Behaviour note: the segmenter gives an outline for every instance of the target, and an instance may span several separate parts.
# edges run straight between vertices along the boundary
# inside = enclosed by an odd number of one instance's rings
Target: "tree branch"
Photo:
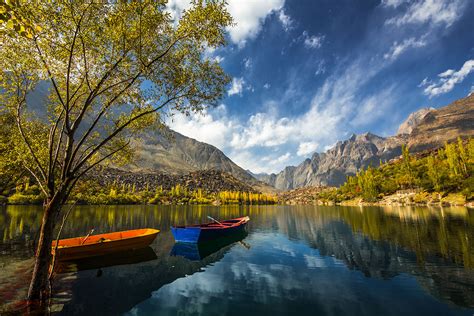
[[[31,168],[28,167],[26,161],[23,160],[23,164],[24,168],[28,170],[30,173],[36,180],[42,191],[45,195],[46,198],[48,196],[48,192],[44,187],[38,176],[37,176],[35,172],[33,172]]]
[[[140,74],[140,73],[135,76],[129,84],[125,87],[105,105],[101,111],[97,116],[94,121],[85,133],[77,145],[73,153],[73,156],[75,156],[82,145],[93,130],[101,118],[105,113],[105,112],[112,104],[117,99],[139,78]]]
[[[56,131],[62,116],[64,112],[63,108],[57,119],[55,122],[55,124],[51,127],[48,141],[49,155],[48,171],[48,175],[49,179],[52,179],[52,170],[53,160],[52,162],[53,155],[54,141],[54,137],[56,133]],[[59,139],[59,143],[60,141],[62,139]]]
[[[94,154],[102,147],[106,144],[125,128],[132,123],[142,117],[157,111],[161,109],[171,102],[177,99],[184,97],[186,95],[180,95],[168,99],[160,106],[148,111],[143,112],[135,116],[120,126],[103,140],[88,154],[82,160],[78,162],[72,173],[76,173],[87,161]]]
[[[95,94],[93,98],[118,85],[126,82],[129,80],[131,80],[118,94],[113,97],[97,116],[92,124],[83,136],[76,147],[73,153],[74,158],[80,148],[94,128],[109,106],[124,93],[127,89],[131,87],[136,80],[141,76],[142,72],[141,69],[134,77],[123,80],[117,83],[111,85],[105,88],[99,92]],[[147,64],[143,65],[148,68],[156,62],[168,54],[171,49],[182,39],[184,38],[184,36],[178,38],[171,43],[164,52],[163,52]],[[94,90],[95,92],[101,85],[102,79],[101,81]],[[112,69],[108,71],[108,73],[113,70],[118,63],[118,61]],[[82,117],[85,111],[79,115],[82,121]],[[107,72],[103,79],[108,77]],[[86,105],[83,108],[84,111],[87,107]],[[76,123],[74,121],[73,127]],[[124,57],[122,56],[119,61]],[[86,104],[89,99],[86,100]]]
[[[17,95],[18,99],[16,118],[17,126],[24,142],[26,145],[36,164],[45,182],[47,181],[46,173],[45,172],[32,148],[30,143],[27,138],[24,132],[21,121],[21,108],[22,104],[26,101],[26,93],[25,93],[20,101],[19,97],[20,93],[19,90],[19,86],[18,88]]]
[[[111,152],[105,156],[100,159],[96,162],[91,165],[83,171],[77,176],[78,180],[80,178],[90,170],[105,160],[122,150],[130,144],[130,141],[127,141],[127,143],[119,148]]]
[[[66,107],[64,102],[62,98],[55,80],[45,59],[39,46],[37,40],[38,36],[35,36],[34,38],[35,46],[37,50],[41,60],[45,68],[46,69],[51,82],[52,82],[54,88],[60,102],[66,111]]]

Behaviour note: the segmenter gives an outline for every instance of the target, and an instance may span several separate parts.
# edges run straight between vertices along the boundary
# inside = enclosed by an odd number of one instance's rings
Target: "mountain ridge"
[[[301,187],[312,186],[338,186],[344,183],[347,176],[354,175],[357,171],[370,165],[377,167],[381,161],[387,161],[401,155],[402,145],[407,145],[413,153],[442,146],[445,142],[454,140],[458,137],[468,137],[474,135],[474,94],[438,109],[430,108],[422,109],[412,113],[400,126],[397,135],[386,137],[381,137],[369,132],[358,135],[354,134],[349,138],[343,141],[338,141],[334,147],[323,153],[314,153],[311,158],[307,158],[298,165],[286,167],[277,174],[262,174],[254,175],[258,179],[280,190],[288,190]]]

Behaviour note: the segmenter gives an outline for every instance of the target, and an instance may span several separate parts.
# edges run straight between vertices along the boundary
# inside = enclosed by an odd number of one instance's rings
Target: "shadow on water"
[[[61,273],[74,272],[88,270],[94,270],[114,266],[133,264],[154,260],[158,258],[151,247],[146,247],[144,248],[120,252],[99,256],[68,261],[58,261],[55,266],[55,273]]]
[[[170,254],[172,256],[179,256],[183,257],[192,261],[197,261],[202,260],[207,257],[225,247],[231,245],[235,243],[240,243],[244,244],[242,240],[249,234],[245,231],[239,231],[232,235],[233,236],[222,237],[215,240],[197,243],[176,243],[173,247]]]
[[[474,309],[474,211],[466,208],[390,207],[338,207],[294,206],[219,207],[205,206],[78,206],[72,211],[64,228],[63,238],[85,235],[92,228],[98,233],[146,227],[157,228],[162,230],[151,247],[143,252],[74,263],[63,266],[55,284],[55,310],[64,315],[86,315],[90,314],[111,315],[127,312],[141,302],[148,299],[162,287],[184,277],[200,272],[222,260],[226,254],[239,248],[237,239],[185,249],[175,244],[169,229],[170,225],[182,225],[207,222],[207,214],[219,219],[250,215],[248,240],[256,240],[262,236],[274,233],[285,236],[289,242],[302,242],[312,249],[316,249],[323,258],[337,258],[348,270],[360,271],[366,278],[390,281],[406,274],[414,277],[421,288],[441,302]],[[0,209],[0,264],[2,271],[0,278],[0,302],[11,302],[25,291],[2,296],[2,288],[11,287],[14,279],[18,288],[27,287],[27,278],[24,266],[31,264],[34,240],[41,220],[41,208],[26,206],[9,206]],[[264,292],[259,295],[271,295]]]

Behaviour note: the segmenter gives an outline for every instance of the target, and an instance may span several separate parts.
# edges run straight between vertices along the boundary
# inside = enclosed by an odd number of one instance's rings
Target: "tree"
[[[8,191],[15,186],[16,182],[26,174],[23,169],[20,160],[15,153],[15,149],[16,145],[12,136],[12,130],[16,129],[14,115],[8,112],[5,113],[0,110],[0,187],[0,195],[4,194],[4,192],[8,194]]]
[[[459,152],[459,159],[460,169],[463,176],[466,177],[468,176],[468,170],[467,166],[469,159],[469,155],[467,151],[464,146],[462,139],[459,137],[458,136],[457,143],[458,141],[457,148]]]
[[[20,0],[0,0],[0,35],[9,34],[17,34],[26,38],[32,38],[34,30],[40,31],[42,29],[38,26],[34,26],[28,18],[18,13],[18,11],[20,8]]]
[[[358,184],[362,191],[362,197],[367,201],[375,201],[379,192],[378,185],[376,177],[376,169],[374,169],[369,166],[365,171],[363,170],[359,172],[357,176]]]
[[[48,271],[51,261],[51,245],[54,229],[60,213],[77,181],[96,167],[108,161],[131,156],[131,137],[145,128],[161,124],[164,114],[173,111],[180,111],[188,115],[216,103],[223,95],[229,79],[217,62],[205,58],[206,49],[225,45],[225,28],[233,23],[222,0],[194,0],[191,8],[183,13],[179,21],[173,21],[165,9],[166,0],[158,1],[121,1],[109,3],[90,1],[49,2],[27,2],[15,6],[14,14],[16,21],[28,21],[36,27],[29,29],[33,36],[20,36],[14,32],[2,32],[0,45],[1,107],[15,117],[16,133],[12,136],[19,145],[15,155],[21,159],[22,165],[36,180],[44,195],[43,216],[35,259],[35,263],[28,295],[29,300],[43,299],[47,293]],[[38,103],[38,89],[48,86],[47,101]]]
[[[441,175],[440,164],[437,159],[434,155],[431,155],[427,157],[427,175],[434,188],[437,192],[441,190],[441,179],[442,179]]]
[[[399,179],[402,185],[403,186],[407,186],[412,189],[415,179],[415,178],[412,165],[411,163],[411,159],[408,146],[404,145],[402,145],[402,157],[403,167],[401,176]]]

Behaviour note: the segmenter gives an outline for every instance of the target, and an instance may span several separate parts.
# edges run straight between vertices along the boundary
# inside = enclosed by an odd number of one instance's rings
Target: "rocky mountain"
[[[414,152],[441,146],[447,141],[451,141],[455,139],[459,136],[464,137],[470,137],[474,136],[474,93],[469,96],[456,101],[447,106],[428,112],[423,118],[413,129],[409,136],[408,143],[409,148]]]
[[[199,171],[210,170],[227,173],[239,180],[263,192],[270,192],[275,190],[273,188],[255,178],[248,172],[236,164],[230,159],[219,149],[209,144],[200,142],[167,128],[157,130],[149,131],[140,136],[140,140],[136,141],[136,148],[134,163],[121,169],[132,172],[145,174],[150,173],[162,173],[172,175],[183,175]]]
[[[433,110],[436,110],[433,108],[423,108],[419,110],[410,114],[408,118],[400,125],[398,130],[397,135],[407,134],[411,134],[413,130],[426,116],[429,113]]]
[[[407,144],[412,152],[416,152],[441,146],[447,141],[455,140],[458,136],[467,137],[474,135],[474,94],[439,109],[425,109],[412,113],[405,122],[400,125],[398,135],[386,138],[369,133],[358,135],[353,135],[347,140],[338,142],[335,146],[324,153],[315,153],[310,157],[297,166],[291,166],[287,167],[277,174],[266,175],[264,174],[256,175],[257,178],[281,190],[286,190],[308,186],[338,186],[345,182],[346,177],[355,174],[359,169],[368,167],[369,165],[378,166],[381,160],[386,161],[401,155],[401,145]]]

